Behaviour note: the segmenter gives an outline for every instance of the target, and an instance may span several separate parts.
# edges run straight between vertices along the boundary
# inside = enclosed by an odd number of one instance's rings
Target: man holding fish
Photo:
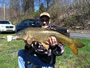
[[[56,37],[52,36],[48,38],[48,41],[46,41],[46,44],[50,47],[47,49],[46,50],[42,43],[38,42],[34,40],[31,41],[33,42],[29,42],[28,39],[28,35],[27,38],[24,40],[26,44],[25,47],[25,49],[23,49],[19,50],[18,55],[18,62],[19,68],[55,68],[55,64],[56,56],[59,56],[63,54],[64,50],[64,46],[60,43],[59,44],[57,40]],[[45,12],[44,12],[40,14],[40,20],[41,28],[47,28],[52,30],[56,29],[50,25],[51,23],[50,17],[49,13]]]

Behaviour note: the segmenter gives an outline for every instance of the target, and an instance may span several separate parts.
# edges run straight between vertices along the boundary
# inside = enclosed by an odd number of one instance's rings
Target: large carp
[[[46,44],[46,41],[48,41],[48,38],[52,36],[56,37],[56,38],[58,42],[64,44],[62,45],[66,45],[66,44],[71,48],[72,52],[76,55],[78,55],[78,49],[76,48],[80,48],[84,46],[84,44],[76,40],[74,40],[66,36],[61,33],[54,30],[47,29],[41,28],[28,28],[26,29],[21,31],[17,33],[16,34],[15,38],[18,39],[22,40],[20,39],[25,40],[27,39],[27,36],[30,44],[32,41],[37,41],[42,43],[44,47],[48,50],[49,46],[49,45]]]

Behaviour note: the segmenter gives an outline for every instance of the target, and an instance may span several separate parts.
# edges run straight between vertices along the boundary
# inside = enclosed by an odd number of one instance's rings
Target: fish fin
[[[44,44],[46,43],[41,42],[42,44],[46,49],[47,51],[49,49],[49,45]]]
[[[78,51],[77,47],[73,44],[71,45],[70,46],[70,47],[73,53],[77,56],[78,55]]]

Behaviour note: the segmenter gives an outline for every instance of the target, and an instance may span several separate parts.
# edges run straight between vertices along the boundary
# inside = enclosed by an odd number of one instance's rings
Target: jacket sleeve
[[[64,52],[64,45],[63,45],[60,43],[59,43],[52,49],[52,53],[57,56],[59,56],[63,54]]]

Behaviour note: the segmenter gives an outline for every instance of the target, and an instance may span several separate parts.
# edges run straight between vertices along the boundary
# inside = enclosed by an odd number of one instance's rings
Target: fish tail
[[[73,41],[75,44],[77,48],[81,48],[85,46],[84,44],[76,40],[73,40]]]

